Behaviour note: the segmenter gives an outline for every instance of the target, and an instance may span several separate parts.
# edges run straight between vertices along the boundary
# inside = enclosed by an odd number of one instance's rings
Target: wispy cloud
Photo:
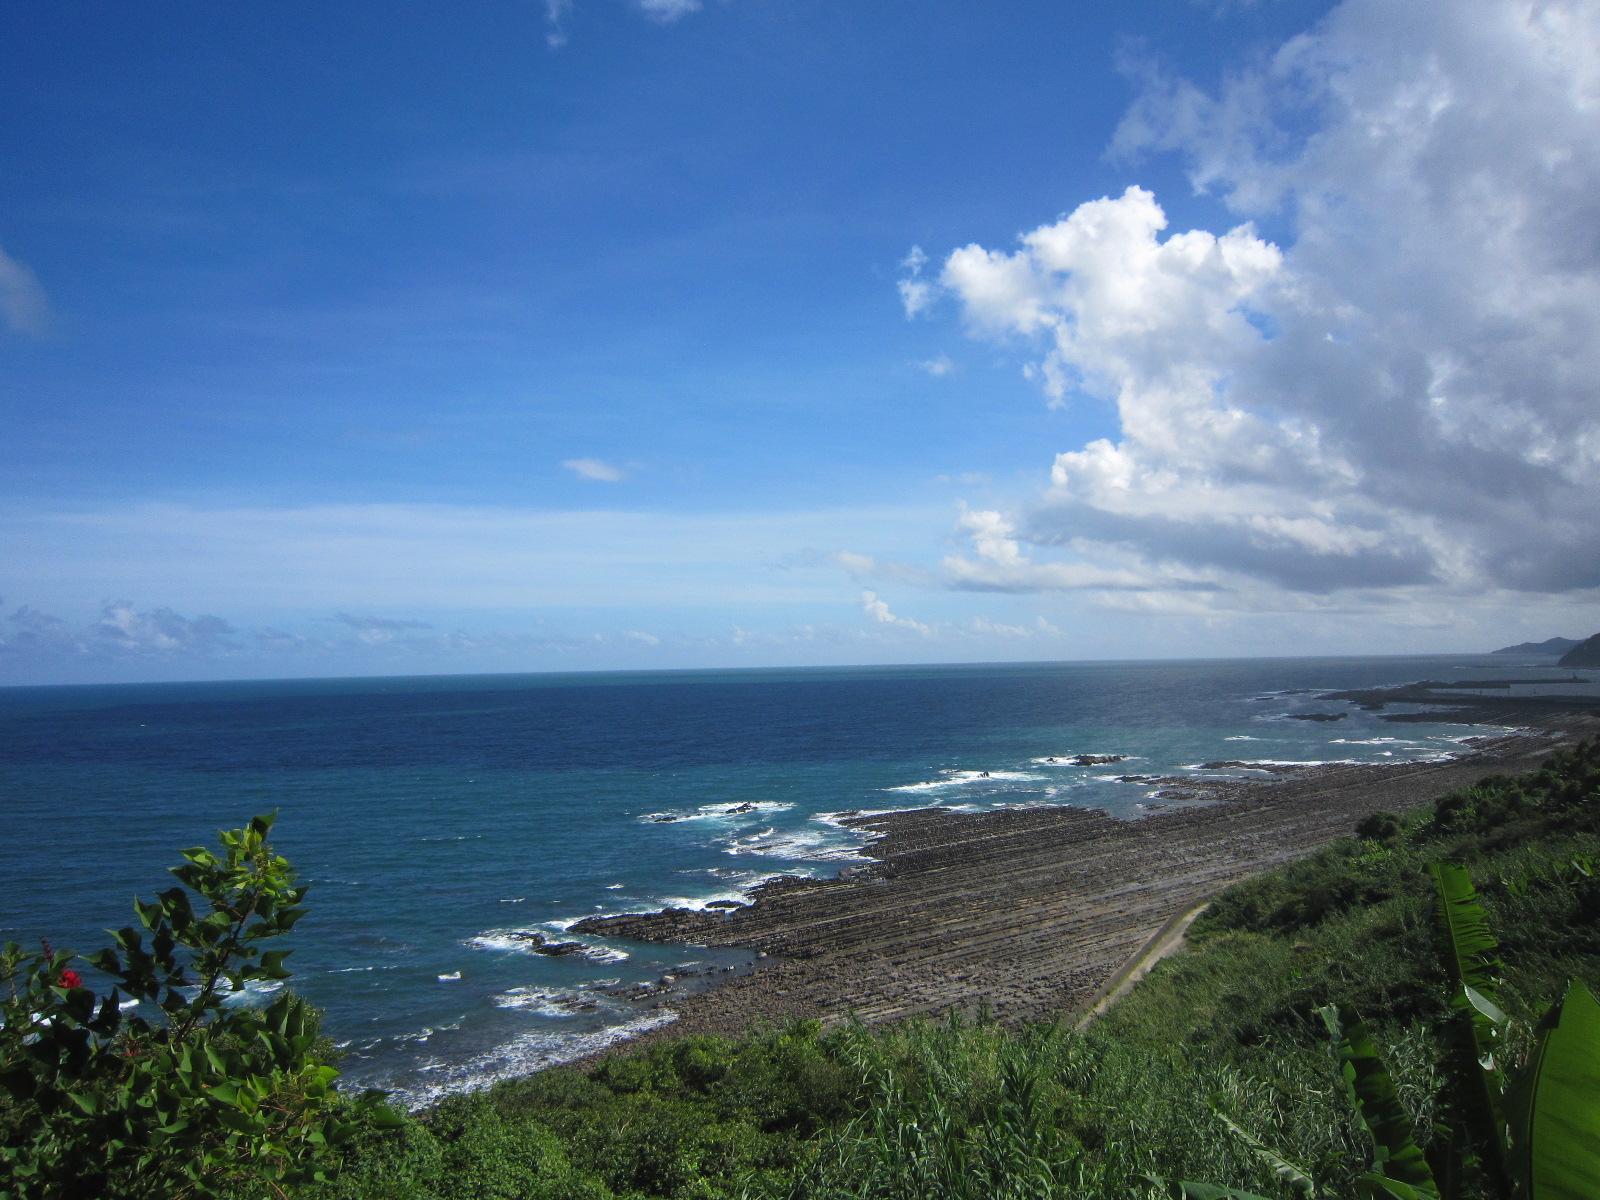
[[[703,0],[637,0],[638,7],[644,14],[653,19],[665,23],[669,23],[701,10]]]
[[[936,378],[948,376],[956,369],[956,363],[946,354],[942,353],[932,358],[917,361],[915,365],[925,373]]]
[[[582,479],[594,482],[616,483],[621,481],[626,477],[626,473],[622,468],[597,458],[586,457],[564,460],[561,465],[566,469]]]
[[[50,325],[50,308],[43,288],[35,275],[27,266],[11,257],[0,246],[0,324],[15,332],[36,336],[44,335]]]
[[[914,244],[900,264],[903,274],[897,285],[905,315],[909,319],[913,319],[927,310],[936,298],[937,290],[935,283],[923,277],[923,272],[929,260],[927,255],[920,246]]]
[[[674,23],[703,9],[703,0],[631,0],[631,6],[648,19],[662,25]],[[560,49],[569,43],[568,23],[575,8],[575,0],[544,0],[546,23],[546,43],[552,49]]]
[[[360,641],[370,645],[387,643],[416,632],[433,629],[432,623],[418,620],[387,618],[372,616],[359,616],[339,611],[330,620],[348,627]]]

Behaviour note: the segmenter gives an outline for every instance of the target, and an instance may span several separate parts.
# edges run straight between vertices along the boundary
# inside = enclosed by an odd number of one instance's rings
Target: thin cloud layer
[[[1318,596],[1357,588],[1408,595],[1496,588],[1556,594],[1600,587],[1600,402],[1600,138],[1600,10],[1589,4],[1474,0],[1395,7],[1376,0],[1350,0],[1257,69],[1230,78],[1216,93],[1150,71],[1116,139],[1118,153],[1179,152],[1197,189],[1218,194],[1242,219],[1226,232],[1172,231],[1158,198],[1142,187],[1086,203],[1001,250],[971,244],[947,255],[937,273],[938,293],[954,299],[972,335],[1031,346],[1025,367],[1053,405],[1114,405],[1121,432],[1055,455],[1048,489],[1004,537],[970,526],[977,552],[952,572],[957,586],[1080,587],[1026,562],[1016,542],[1060,548],[1091,564],[1131,555],[1138,573],[1241,592],[1262,588]],[[913,288],[929,278],[915,255],[901,290],[909,317],[925,312],[937,297]],[[1277,246],[1249,220],[1284,219],[1293,237]]]
[[[36,336],[42,335],[49,326],[50,308],[43,288],[35,275],[26,265],[7,255],[4,249],[0,246],[0,326],[15,332]]]
[[[598,458],[586,458],[567,459],[561,464],[565,469],[582,479],[593,482],[617,483],[626,478],[626,472],[619,467]]]

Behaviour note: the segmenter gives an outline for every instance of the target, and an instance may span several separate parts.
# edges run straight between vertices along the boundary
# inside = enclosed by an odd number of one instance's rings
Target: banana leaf
[[[1505,1085],[1495,1056],[1501,1031],[1508,1019],[1495,1002],[1499,968],[1498,945],[1467,870],[1454,864],[1435,864],[1430,868],[1435,884],[1435,916],[1440,935],[1441,956],[1455,992],[1451,995],[1453,1056],[1458,1085],[1454,1090],[1467,1124],[1482,1151],[1484,1167],[1502,1188],[1507,1176],[1505,1153],[1507,1130],[1501,1097]]]
[[[1491,1047],[1498,1032],[1492,1020],[1468,1000],[1466,988],[1493,1004],[1496,998],[1501,964],[1497,954],[1499,947],[1468,872],[1458,865],[1432,864],[1431,873],[1435,882],[1435,915],[1440,934],[1442,957],[1454,990],[1452,1009],[1470,1016],[1482,1045]]]
[[[1600,1006],[1581,982],[1573,981],[1563,1000],[1545,1016],[1514,1105],[1513,1168],[1529,1200],[1591,1200],[1600,1195]]]
[[[1348,1096],[1361,1122],[1371,1136],[1374,1146],[1372,1170],[1361,1182],[1385,1189],[1368,1194],[1426,1198],[1440,1200],[1440,1190],[1417,1141],[1411,1119],[1400,1103],[1393,1082],[1368,1031],[1360,1020],[1343,1023],[1335,1006],[1329,1005],[1318,1010],[1333,1038]]]

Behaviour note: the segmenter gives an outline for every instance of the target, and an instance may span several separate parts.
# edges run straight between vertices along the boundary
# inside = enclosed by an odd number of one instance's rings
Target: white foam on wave
[[[1232,735],[1224,738],[1225,741],[1258,741],[1263,739],[1248,735]]]
[[[513,953],[533,955],[538,953],[526,935],[540,930],[499,929],[487,931],[466,939],[463,944],[473,949],[502,953]],[[630,957],[627,952],[613,947],[584,942],[581,949],[573,953],[590,961],[606,963],[623,961]],[[582,918],[572,918],[567,921],[569,925]]]
[[[678,1014],[667,1009],[588,1033],[541,1031],[525,1033],[461,1063],[430,1063],[419,1069],[430,1073],[426,1083],[394,1087],[390,1096],[412,1112],[427,1107],[450,1094],[481,1090],[499,1081],[587,1057],[606,1047],[675,1021]],[[428,1029],[425,1036],[411,1039],[424,1042],[435,1030]]]
[[[910,793],[932,791],[983,783],[1012,782],[1035,782],[1046,778],[1036,773],[998,770],[994,771],[951,770],[941,779],[891,787],[882,789],[889,792]]]
[[[1242,770],[1265,771],[1275,768],[1311,768],[1332,765],[1360,765],[1356,759],[1296,760],[1258,759],[1254,760],[1240,760],[1237,765],[1231,765],[1224,767],[1207,767],[1204,763],[1180,764],[1180,770],[1214,773]]]
[[[284,987],[284,980],[247,980],[243,987],[229,992],[223,999],[223,1004],[247,1007],[257,1007],[267,1002],[267,998]]]
[[[462,977],[462,973],[459,969],[450,973],[437,974],[437,980],[440,982],[453,982],[460,981]]]
[[[691,812],[672,810],[642,814],[637,820],[647,823],[677,823],[703,821],[722,821],[741,818],[758,819],[767,814],[790,811],[795,807],[792,802],[770,801],[732,801],[703,805]]]
[[[724,853],[731,855],[746,855],[826,862],[843,861],[864,861],[865,857],[857,846],[841,844],[836,833],[825,830],[780,831],[770,827],[748,836],[731,836],[723,841]]]
[[[1032,766],[1047,768],[1080,767],[1104,764],[1090,763],[1080,763],[1073,760],[1080,758],[1112,759],[1118,761],[1134,761],[1139,757],[1103,751],[1071,751],[1056,755],[1029,758],[1029,762]],[[990,778],[996,777],[1004,773],[990,772]]]
[[[811,820],[871,841],[886,836],[880,831],[856,828],[845,824],[845,820],[891,815],[909,811],[903,807],[890,807],[886,808],[868,808],[817,813],[812,816]]]
[[[573,1004],[579,997],[578,993],[530,986],[514,987],[505,992],[492,997],[492,1002],[496,1007],[531,1011],[541,1016],[559,1019],[570,1019],[580,1014]]]

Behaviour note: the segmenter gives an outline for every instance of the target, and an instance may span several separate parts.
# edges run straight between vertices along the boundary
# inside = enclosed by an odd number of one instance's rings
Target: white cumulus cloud
[[[1032,347],[1024,366],[1052,404],[1109,403],[1119,419],[1117,435],[1062,449],[1052,461],[1050,489],[1020,515],[966,514],[975,556],[946,561],[957,586],[1078,587],[1071,564],[1029,563],[1023,545],[1052,547],[1144,577],[1315,596],[1366,588],[1404,598],[1498,588],[1552,594],[1600,588],[1600,236],[1600,7],[1577,0],[1422,0],[1399,11],[1382,0],[1347,0],[1309,31],[1213,91],[1148,70],[1115,144],[1128,161],[1157,151],[1183,155],[1196,189],[1220,195],[1238,219],[1224,231],[1172,230],[1158,197],[1142,187],[1087,202],[1002,249],[968,244],[946,255],[937,273],[938,293],[954,298],[972,335]],[[1251,218],[1278,220],[1288,236],[1264,238]]]
[[[861,594],[861,603],[864,613],[880,624],[908,629],[924,637],[933,637],[934,631],[931,626],[913,619],[894,614],[887,603],[871,590],[864,590]]]

